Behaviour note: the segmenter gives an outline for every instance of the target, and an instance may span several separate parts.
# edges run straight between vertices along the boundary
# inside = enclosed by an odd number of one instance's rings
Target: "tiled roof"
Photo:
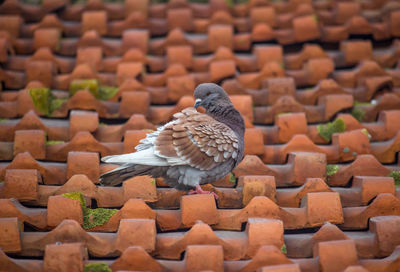
[[[202,271],[398,271],[400,267],[400,179],[400,3],[394,0],[328,1],[293,0],[285,1],[253,0],[248,1],[216,0],[195,2],[172,0],[165,3],[151,0],[89,1],[43,0],[37,5],[11,0],[6,0],[0,7],[0,179],[0,271]],[[245,158],[230,175],[203,188],[218,194],[218,201],[211,195],[189,195],[168,187],[161,178],[137,177],[125,181],[121,187],[99,187],[99,176],[117,166],[100,163],[103,156],[134,152],[134,148],[147,133],[172,119],[173,114],[194,104],[193,89],[202,82],[213,82],[222,85],[245,120]]]

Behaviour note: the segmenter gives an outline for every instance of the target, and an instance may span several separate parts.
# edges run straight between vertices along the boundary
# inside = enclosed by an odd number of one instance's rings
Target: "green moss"
[[[356,106],[368,106],[373,105],[369,102],[362,102],[355,100],[354,99],[353,105]]]
[[[225,0],[225,1],[228,6],[228,7],[232,8],[234,5],[234,0]]]
[[[115,209],[100,208],[94,209],[86,208],[86,210],[84,213],[83,224],[83,228],[85,229],[89,229],[93,228],[97,226],[101,226],[103,225],[110,220],[110,218],[119,210]]]
[[[317,126],[317,128],[319,135],[327,141],[331,141],[333,133],[340,133],[345,131],[346,127],[345,123],[343,119],[344,118],[337,118],[334,122],[330,122],[326,124],[321,124]]]
[[[156,186],[156,181],[154,178],[152,179],[151,180],[152,185]]]
[[[287,248],[285,244],[283,244],[283,245],[280,250],[281,250],[282,253],[287,254]]]
[[[86,264],[84,268],[84,272],[112,272],[112,271],[107,264],[103,263],[88,263],[90,264]]]
[[[50,107],[50,96],[51,92],[50,89],[46,88],[33,88],[28,91],[32,99],[35,106],[42,114],[49,115]]]
[[[346,153],[350,152],[350,151],[349,147],[345,147],[344,149],[343,147],[343,152]]]
[[[50,89],[46,88],[33,88],[28,91],[36,108],[43,114],[47,116],[49,116],[56,110],[61,107],[64,102],[66,102],[66,99],[59,99],[57,98],[52,94]]]
[[[97,226],[101,226],[108,222],[111,217],[119,210],[115,209],[111,209],[101,208],[93,209],[86,207],[86,203],[82,193],[78,192],[74,192],[70,193],[66,193],[62,194],[62,196],[73,199],[78,199],[80,202],[82,208],[83,214],[83,228],[85,229],[89,229],[93,228]]]
[[[365,111],[360,108],[353,108],[353,109],[351,113],[351,114],[354,118],[360,122],[362,122],[365,115]]]
[[[314,21],[318,23],[319,21],[318,17],[315,13],[312,17],[313,17]]]
[[[0,118],[0,123],[5,123],[10,119],[7,118]]]
[[[55,140],[53,141],[46,141],[45,145],[55,145],[65,143],[65,141],[59,141]]]
[[[333,175],[336,174],[339,169],[339,166],[337,165],[332,164],[328,164],[327,166],[326,164],[326,173],[328,177]]]
[[[101,122],[100,121],[99,126],[103,126],[101,127],[106,126],[107,126],[107,124],[103,122]]]
[[[75,94],[77,92],[81,90],[88,90],[92,93],[94,97],[99,98],[99,82],[95,79],[76,79],[78,80],[73,80],[70,85],[69,90],[71,96]]]
[[[396,186],[400,186],[400,171],[392,171],[388,176],[393,178]]]
[[[118,91],[118,88],[109,86],[101,86],[98,81],[97,79],[86,79],[82,80],[78,79],[80,80],[75,80],[71,82],[69,89],[69,92],[71,96],[75,94],[79,91],[82,90],[89,90],[95,98],[102,100],[107,100],[115,96]]]
[[[236,183],[236,178],[234,174],[235,173],[230,173],[229,180],[230,182],[235,183]]]
[[[107,100],[115,96],[117,93],[119,89],[115,87],[105,86],[101,86],[100,89],[99,96],[98,98],[102,100]]]
[[[79,192],[73,192],[69,193],[64,193],[61,195],[67,198],[74,199],[75,199],[79,200],[82,208],[83,209],[87,208],[86,205],[86,204],[83,194]]]
[[[361,128],[361,132],[365,134],[368,138],[370,140],[372,137],[369,133],[367,129],[363,128],[362,130]]]

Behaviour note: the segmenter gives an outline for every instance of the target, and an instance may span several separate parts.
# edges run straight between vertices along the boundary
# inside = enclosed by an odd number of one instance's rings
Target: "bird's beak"
[[[195,100],[194,108],[198,109],[196,108],[199,107],[202,101],[199,97],[198,99]]]

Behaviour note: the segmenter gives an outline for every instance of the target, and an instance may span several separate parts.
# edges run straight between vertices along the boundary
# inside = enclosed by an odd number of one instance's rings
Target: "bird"
[[[147,134],[135,148],[136,152],[127,154],[107,156],[102,158],[102,162],[116,164],[120,166],[100,176],[100,184],[106,186],[117,186],[127,179],[137,176],[149,175],[155,178],[162,177],[167,185],[178,190],[201,194],[212,193],[217,198],[216,194],[208,191],[203,191],[200,185],[211,183],[225,177],[242,161],[244,154],[244,142],[245,126],[243,117],[233,105],[228,95],[222,87],[213,83],[202,83],[197,86],[194,91],[195,105],[173,115],[174,119],[159,128],[155,131]],[[200,106],[205,109],[205,113],[197,111]]]

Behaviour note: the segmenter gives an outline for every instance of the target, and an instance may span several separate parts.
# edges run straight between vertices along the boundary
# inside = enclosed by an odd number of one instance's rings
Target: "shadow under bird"
[[[194,108],[187,108],[178,113],[174,114],[175,119],[169,122],[154,132],[148,134],[136,148],[136,152],[127,154],[102,157],[103,162],[120,165],[118,167],[102,175],[100,181],[102,185],[115,186],[121,183],[125,180],[136,176],[149,175],[155,178],[162,177],[168,185],[179,190],[188,191],[194,188],[196,193],[211,193],[201,189],[200,185],[216,181],[224,177],[236,167],[243,160],[244,148],[244,136],[245,128],[244,121],[240,113],[235,109],[226,92],[218,85],[211,83],[204,83],[197,86],[194,92],[195,103]],[[207,112],[202,114],[196,110],[201,105]]]

